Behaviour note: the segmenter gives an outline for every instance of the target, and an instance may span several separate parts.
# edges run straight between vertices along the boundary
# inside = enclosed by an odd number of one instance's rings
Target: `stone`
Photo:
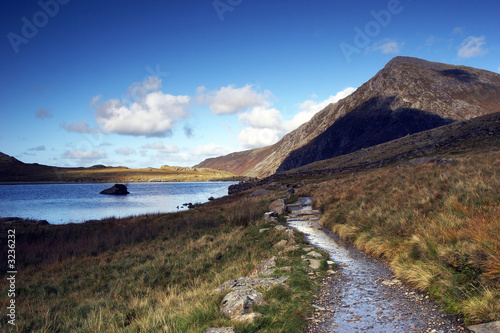
[[[126,186],[122,184],[116,184],[109,188],[104,190],[100,192],[100,194],[117,195],[124,195],[129,194],[129,193]]]
[[[263,233],[271,229],[269,228],[261,228],[263,229],[259,229],[259,233]]]
[[[291,252],[299,249],[301,247],[298,245],[293,245],[285,247],[283,251],[286,252]]]
[[[277,199],[270,204],[269,209],[269,210],[278,214],[279,215],[281,215],[285,213],[287,209],[287,206],[284,199]]]
[[[237,322],[250,323],[257,319],[262,318],[263,315],[261,313],[257,313],[253,312],[254,313],[250,313],[233,317],[232,320]]]
[[[250,288],[245,288],[241,289],[237,289],[232,291],[225,296],[220,306],[220,311],[227,317],[231,319],[235,317],[245,315],[251,313],[251,309],[253,305],[265,305],[266,303],[263,298],[262,293]]]
[[[269,276],[273,274],[275,270],[270,268],[276,267],[276,261],[277,259],[274,255],[273,257],[267,260],[263,261],[257,265],[255,267],[248,275],[248,277],[257,277],[262,275],[263,276]]]
[[[321,265],[321,261],[316,259],[309,259],[310,268],[315,269],[319,269],[320,265]]]
[[[264,215],[264,217],[265,221],[278,222],[278,214],[277,214],[274,212],[266,212]]]
[[[235,330],[231,327],[223,327],[221,328],[208,328],[203,331],[203,333],[235,333]]]
[[[212,294],[226,291],[227,290],[243,289],[248,288],[271,288],[280,285],[284,285],[288,278],[288,276],[282,276],[278,277],[262,278],[257,278],[241,277],[234,280],[230,280],[225,282],[214,290]]]
[[[312,252],[308,252],[307,255],[312,257],[315,258],[323,258],[323,256],[319,253],[315,251],[310,251]]]
[[[275,229],[279,231],[282,231],[288,229],[284,226],[282,225],[279,225],[275,226]]]
[[[470,326],[469,325],[468,329],[475,333],[500,333],[500,321],[496,321],[494,322],[493,322],[482,324]]]
[[[282,240],[273,245],[274,248],[283,248],[287,245],[288,241],[286,240]]]

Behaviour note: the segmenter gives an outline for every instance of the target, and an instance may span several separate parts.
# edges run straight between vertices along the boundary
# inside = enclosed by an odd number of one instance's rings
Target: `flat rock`
[[[243,314],[245,315],[239,315],[232,318],[231,317],[232,321],[248,323],[252,323],[253,321],[262,317],[263,316],[261,313],[257,313],[253,312],[254,313]]]
[[[258,287],[266,288],[270,288],[279,285],[284,285],[288,278],[288,276],[282,276],[278,277],[262,278],[257,278],[241,277],[236,280],[230,280],[225,282],[214,290],[214,293],[219,292],[223,292],[227,290],[243,289],[248,288],[260,288]]]
[[[254,304],[259,305],[265,305],[266,303],[263,298],[262,293],[250,288],[243,288],[241,289],[237,289],[232,291],[225,296],[220,306],[220,311],[227,317],[232,319],[235,317],[245,315],[251,313],[251,308]]]
[[[311,268],[314,269],[319,269],[320,265],[321,265],[321,261],[316,259],[309,259],[309,263]]]
[[[313,257],[314,258],[323,258],[323,256],[319,253],[315,251],[311,251],[309,252],[305,255]]]
[[[273,245],[273,247],[277,248],[281,248],[279,247],[284,248],[288,243],[288,241],[286,240],[282,240]]]
[[[203,331],[203,333],[235,333],[235,330],[231,327],[223,327],[221,328],[208,328]]]
[[[494,322],[493,322],[482,324],[470,326],[469,325],[468,329],[476,333],[500,333],[500,321],[496,321]]]

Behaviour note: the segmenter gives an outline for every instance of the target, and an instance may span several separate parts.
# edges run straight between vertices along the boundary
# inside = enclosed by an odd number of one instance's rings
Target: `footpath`
[[[494,323],[465,327],[460,318],[443,313],[438,306],[425,295],[410,288],[394,277],[386,263],[365,254],[327,230],[320,225],[321,213],[312,207],[312,199],[308,197],[300,197],[298,202],[287,207],[282,199],[275,201],[270,208],[274,211],[266,214],[265,219],[277,222],[277,215],[284,213],[287,209],[291,212],[286,216],[288,228],[280,224],[274,227],[289,236],[273,246],[281,249],[280,256],[300,248],[294,241],[294,231],[302,232],[311,246],[301,248],[308,254],[302,257],[312,270],[311,277],[315,278],[313,271],[319,269],[323,255],[314,250],[314,246],[329,254],[329,276],[323,280],[313,305],[315,311],[313,316],[308,319],[306,332],[430,332],[436,333],[453,332],[500,332],[500,323]],[[276,257],[272,257],[258,265],[248,276],[228,281],[217,288],[214,293],[231,291],[223,298],[220,310],[233,321],[245,321],[250,322],[263,315],[250,312],[253,304],[261,305],[266,303],[257,289],[286,284],[287,276],[269,277],[277,270],[289,270],[289,267],[276,268]],[[230,327],[205,329],[204,333],[230,333],[235,331]],[[266,232],[268,228],[259,231]]]

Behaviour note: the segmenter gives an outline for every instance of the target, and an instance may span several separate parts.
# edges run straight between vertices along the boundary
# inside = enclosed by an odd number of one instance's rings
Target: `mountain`
[[[254,177],[266,177],[278,171],[284,171],[324,159],[349,153],[414,133],[444,125],[456,120],[465,120],[500,111],[500,74],[464,66],[457,66],[427,61],[409,57],[395,57],[371,79],[358,88],[353,94],[334,104],[329,105],[318,113],[308,122],[286,135],[276,144],[262,148],[239,152],[224,156],[205,160],[196,166],[229,171],[236,174]]]
[[[126,167],[113,167],[101,165],[96,165],[86,168],[82,167],[72,168],[66,168],[42,165],[35,163],[31,164],[22,162],[13,157],[0,152],[0,182],[152,182],[169,181],[173,182],[184,181],[200,181],[223,180],[233,179],[234,175],[225,171],[214,170],[206,168],[187,168],[171,166],[163,166],[159,169],[152,168],[134,169],[130,169]]]

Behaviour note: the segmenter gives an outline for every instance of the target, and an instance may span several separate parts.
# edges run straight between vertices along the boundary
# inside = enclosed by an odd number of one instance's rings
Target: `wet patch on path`
[[[316,310],[313,318],[310,318],[306,332],[467,332],[459,318],[441,312],[439,308],[426,296],[404,285],[394,277],[387,264],[382,261],[366,255],[353,246],[320,226],[318,214],[311,214],[306,211],[311,207],[301,207],[297,205],[293,210],[288,221],[288,225],[305,234],[308,242],[329,253],[331,259],[339,265],[338,273],[327,278],[323,281],[314,306]],[[303,206],[310,206],[310,197],[300,201]]]

